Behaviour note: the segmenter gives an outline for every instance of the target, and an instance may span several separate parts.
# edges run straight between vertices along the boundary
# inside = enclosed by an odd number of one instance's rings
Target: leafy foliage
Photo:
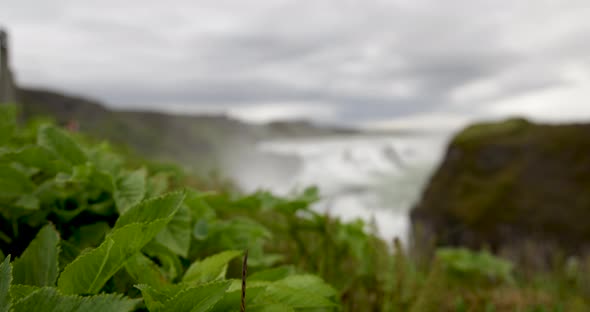
[[[88,144],[90,140],[50,124],[33,125],[25,131],[17,128],[12,109],[2,113],[0,128],[7,129],[0,143],[0,249],[3,254],[18,256],[11,264],[8,256],[0,267],[0,305],[11,311],[130,311],[143,306],[152,311],[221,311],[239,309],[240,303],[240,281],[226,278],[232,271],[232,260],[240,258],[244,249],[252,249],[254,265],[267,268],[277,257],[266,253],[264,246],[272,235],[267,228],[247,216],[226,219],[204,198],[211,196],[195,190],[170,192],[179,179],[171,176],[169,169],[144,163],[129,162],[106,144]],[[290,308],[301,307],[321,308],[338,306],[336,290],[315,295],[314,301],[308,301],[301,288],[288,289],[287,279],[297,272],[291,271],[280,280],[249,285],[249,304],[260,309],[275,306],[277,302],[284,299]],[[308,284],[325,290],[330,287],[317,277]]]
[[[13,262],[13,281],[17,284],[29,285],[42,287],[55,285],[58,274],[58,268],[59,242],[60,238],[53,225],[49,224],[41,229],[34,240],[32,241],[22,255]]]
[[[10,306],[10,286],[12,279],[12,274],[11,270],[10,257],[6,257],[0,265],[0,312],[6,312]]]
[[[311,207],[320,195],[315,187],[289,197],[279,197],[263,190],[246,196],[226,187],[206,192],[195,187],[206,184],[195,180],[178,167],[147,162],[120,152],[111,146],[46,123],[33,123],[18,128],[14,108],[0,105],[0,260],[0,312],[21,311],[239,311],[242,297],[241,256],[246,248],[249,253],[245,303],[248,311],[551,311],[586,311],[590,306],[588,280],[590,265],[569,266],[567,273],[557,273],[540,286],[515,274],[511,264],[488,253],[456,249],[439,249],[432,265],[425,265],[410,256],[398,242],[391,246],[375,236],[371,225],[361,221],[345,222],[314,211]]]

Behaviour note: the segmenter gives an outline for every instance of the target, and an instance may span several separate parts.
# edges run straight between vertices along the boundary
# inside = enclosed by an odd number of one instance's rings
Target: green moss
[[[521,134],[532,126],[530,122],[522,118],[514,118],[499,122],[479,123],[468,127],[459,133],[452,141],[453,145],[463,145],[481,141],[483,139],[497,137],[501,136]]]
[[[499,173],[486,179],[467,174],[460,177],[454,189],[455,195],[455,199],[451,206],[451,211],[454,216],[466,224],[472,226],[477,226],[480,230],[484,230],[500,222],[511,219],[513,211],[508,206],[510,193],[514,186],[515,182],[515,169],[500,171]]]

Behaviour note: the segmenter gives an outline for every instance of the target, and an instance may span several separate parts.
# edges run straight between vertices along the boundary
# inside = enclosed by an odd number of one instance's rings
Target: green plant
[[[240,306],[238,286],[241,280],[228,277],[228,268],[233,260],[241,257],[243,249],[250,248],[258,253],[259,263],[253,263],[262,270],[270,267],[263,261],[265,256],[262,245],[270,236],[267,229],[250,219],[224,220],[218,218],[216,211],[207,208],[203,198],[208,195],[192,190],[170,192],[168,175],[149,170],[145,167],[135,167],[105,144],[88,144],[84,137],[70,133],[50,124],[36,125],[24,131],[16,124],[14,107],[0,105],[0,126],[3,130],[0,139],[0,211],[1,235],[0,248],[4,261],[1,266],[0,305],[5,311],[85,311],[92,307],[94,311],[128,311],[144,307],[151,311],[237,311]],[[284,310],[315,309],[333,311],[339,308],[337,292],[320,278],[291,271],[273,280],[253,280],[248,283],[248,308],[254,311],[272,309]],[[223,250],[214,251],[201,247],[213,245]],[[18,256],[11,264],[10,255]]]

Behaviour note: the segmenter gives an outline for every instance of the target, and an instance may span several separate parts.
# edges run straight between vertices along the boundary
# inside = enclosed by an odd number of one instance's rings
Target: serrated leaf
[[[10,290],[10,297],[13,302],[16,302],[26,297],[34,292],[39,289],[39,287],[27,285],[20,285],[16,284],[18,285],[11,285]]]
[[[141,291],[146,306],[150,312],[160,312],[164,306],[164,303],[180,292],[184,285],[169,285],[165,287],[158,289],[149,285],[145,284],[139,284],[134,286]]]
[[[10,255],[4,259],[4,261],[0,265],[0,312],[7,312],[10,306],[10,295],[9,291],[12,280],[12,276],[10,260]]]
[[[41,169],[49,173],[54,173],[62,170],[66,170],[67,166],[65,163],[58,161],[58,160],[53,153],[44,147],[36,145],[29,145],[31,146],[26,146],[18,150],[12,151],[2,156],[2,159],[4,159],[17,162],[25,166]]]
[[[157,219],[166,218],[173,216],[179,208],[184,198],[184,193],[182,192],[169,193],[169,194],[144,201],[130,208],[118,218],[114,229],[133,223],[143,223],[150,222]]]
[[[140,169],[123,175],[119,176],[115,183],[115,188],[114,197],[117,208],[120,214],[124,214],[126,210],[140,202],[144,198],[146,189],[146,169]]]
[[[211,256],[200,261],[196,261],[189,267],[182,280],[183,282],[196,284],[200,283],[204,283],[224,278],[227,270],[227,266],[230,261],[243,254],[241,251],[225,251],[218,254]]]
[[[7,165],[0,165],[0,198],[16,198],[26,194],[30,192],[34,189],[34,185],[30,179],[27,174],[11,166]]]
[[[278,285],[286,286],[292,289],[305,291],[310,292],[323,297],[335,297],[339,293],[331,286],[324,281],[319,277],[315,275],[307,274],[302,275],[292,275],[278,281],[273,284]]]
[[[267,287],[266,293],[262,300],[266,302],[273,303],[279,302],[296,309],[318,308],[333,307],[337,307],[338,305],[332,301],[324,297],[313,292],[294,288],[279,284],[272,284]]]
[[[61,291],[67,294],[94,294],[99,292],[109,278],[113,276],[124,265],[126,261],[138,252],[162,230],[179,208],[183,198],[183,193],[174,193],[136,205],[118,220],[113,231],[109,233],[102,244],[97,248],[82,254],[66,267],[59,278],[58,286]]]
[[[172,298],[166,301],[161,311],[164,312],[205,312],[209,311],[223,298],[226,291],[230,284],[229,280],[224,282],[219,282],[201,285],[201,286],[185,289]]]
[[[139,284],[146,284],[150,286],[158,288],[169,283],[165,276],[161,272],[157,264],[147,257],[140,252],[138,252],[125,263],[125,268],[130,276]]]
[[[183,205],[164,229],[156,236],[156,241],[165,246],[178,255],[187,258],[190,246],[191,236],[191,217],[187,207]]]
[[[72,234],[68,240],[68,242],[74,245],[77,249],[82,250],[86,248],[93,248],[99,245],[103,241],[107,234],[111,229],[107,222],[103,221],[81,226]]]
[[[52,125],[44,125],[39,128],[37,140],[38,144],[50,150],[58,157],[73,165],[82,165],[87,161],[87,157],[85,153],[74,139],[66,132]]]
[[[256,305],[248,307],[248,312],[288,312],[295,311],[293,308],[283,304],[267,304],[263,305]]]
[[[62,295],[54,288],[45,287],[37,290],[14,304],[11,311],[16,312],[28,312],[32,311],[55,312],[125,312],[133,310],[140,301],[136,299],[131,299],[118,295],[109,294],[86,297],[82,297],[74,295]]]
[[[29,245],[20,257],[13,262],[13,274],[15,284],[20,284],[43,287],[44,286],[54,286],[58,275],[58,261],[60,249],[59,245],[60,241],[59,233],[57,232],[52,224],[48,224],[40,230],[36,237]]]
[[[270,281],[277,281],[285,278],[295,273],[294,267],[290,266],[285,266],[283,267],[279,267],[260,271],[253,274],[248,277],[248,280]]]
[[[169,280],[176,279],[184,270],[183,264],[181,262],[179,257],[175,254],[168,248],[162,245],[154,240],[153,240],[145,246],[141,251],[150,257],[155,258],[159,261],[161,268]]]
[[[237,280],[232,282],[240,284],[237,288],[239,290],[232,290],[233,285],[228,289],[224,296],[214,307],[210,312],[222,312],[239,311],[241,303],[241,280]],[[255,300],[264,292],[267,285],[258,285],[252,286],[248,285],[246,293],[246,306],[248,311],[250,311],[250,306],[254,304]]]

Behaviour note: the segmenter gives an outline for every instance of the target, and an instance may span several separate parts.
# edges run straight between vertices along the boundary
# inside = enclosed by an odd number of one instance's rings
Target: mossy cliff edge
[[[590,125],[581,124],[563,125],[544,125],[531,123],[523,119],[512,119],[501,122],[478,124],[466,128],[451,141],[443,161],[427,186],[421,199],[410,213],[417,235],[434,240],[436,245],[459,245],[474,248],[488,247],[496,251],[510,250],[520,252],[531,243],[551,251],[556,245],[564,252],[576,254],[587,253],[590,242]]]

